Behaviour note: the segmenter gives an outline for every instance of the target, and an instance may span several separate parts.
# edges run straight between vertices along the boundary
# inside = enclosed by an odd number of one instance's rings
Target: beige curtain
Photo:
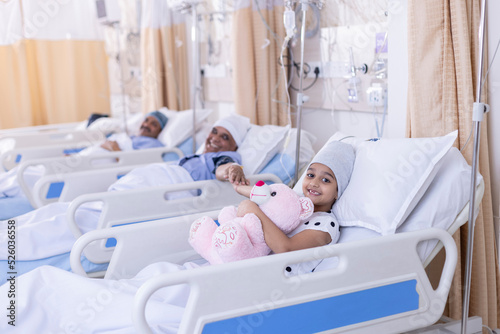
[[[232,46],[231,53],[233,73],[233,88],[236,111],[240,114],[249,117],[252,123],[261,125],[265,124],[284,125],[288,124],[288,119],[286,107],[287,99],[283,76],[279,62],[279,58],[283,41],[286,34],[283,23],[283,5],[275,6],[273,1],[249,1],[235,1],[235,8],[232,29]]]
[[[166,1],[151,1],[143,2],[143,18],[141,33],[141,61],[142,83],[142,111],[147,112],[163,107],[173,110],[184,110],[189,108],[190,104],[189,76],[188,65],[190,58],[187,51],[188,45],[186,26],[184,20],[187,15],[169,10]]]
[[[479,0],[452,0],[430,1],[408,0],[409,81],[408,93],[407,136],[412,137],[437,136],[445,134],[455,129],[459,129],[458,148],[463,149],[472,128],[472,107],[476,97],[477,78],[479,49],[478,36],[481,4]],[[486,115],[481,125],[481,137],[478,169],[485,181],[485,192],[475,226],[469,314],[482,317],[483,323],[492,328],[500,328],[500,280],[494,231],[489,164],[487,122],[489,117]],[[450,318],[460,319],[462,315],[462,303],[468,228],[467,224],[454,235],[459,251],[459,259],[447,306]],[[463,153],[470,164],[472,159],[472,138]],[[487,101],[486,90],[484,86],[482,101]]]
[[[85,28],[98,23],[87,19],[90,12],[95,16],[94,12],[81,10],[90,4],[76,3],[68,3],[60,6],[40,7],[38,2],[25,0],[0,3],[1,16],[9,19],[0,21],[0,30],[2,34],[0,42],[0,100],[1,108],[0,129],[8,128],[79,121],[86,119],[92,112],[109,113],[109,92],[107,58],[103,41],[95,39],[87,35],[80,39],[81,33]],[[71,30],[67,25],[71,22]],[[70,15],[76,15],[73,20]]]

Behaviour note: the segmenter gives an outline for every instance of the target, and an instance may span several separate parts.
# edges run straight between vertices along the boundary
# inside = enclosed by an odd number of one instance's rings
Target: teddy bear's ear
[[[304,197],[300,197],[299,202],[300,200],[301,208],[300,220],[306,219],[312,215],[314,211],[314,205],[310,198]]]

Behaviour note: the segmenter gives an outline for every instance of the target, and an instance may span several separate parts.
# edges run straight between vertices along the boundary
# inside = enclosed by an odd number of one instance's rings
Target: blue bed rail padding
[[[46,199],[59,198],[64,187],[64,182],[55,182],[50,184],[46,197]]]
[[[206,324],[202,332],[203,334],[238,333],[315,333],[351,325],[415,310],[419,308],[419,296],[416,290],[417,281],[415,279],[386,285],[304,303],[265,311]],[[336,284],[332,280],[332,285]]]
[[[86,148],[84,147],[79,148],[65,149],[63,151],[63,154],[68,155],[74,154],[78,153],[84,149]]]

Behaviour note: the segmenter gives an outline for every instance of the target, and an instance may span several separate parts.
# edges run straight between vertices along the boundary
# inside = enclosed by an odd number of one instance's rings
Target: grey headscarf
[[[330,168],[334,174],[338,185],[338,198],[340,198],[347,186],[349,182],[353,169],[355,158],[354,148],[349,144],[337,141],[331,141],[324,146],[315,156],[312,160],[310,165],[314,163],[320,163]]]

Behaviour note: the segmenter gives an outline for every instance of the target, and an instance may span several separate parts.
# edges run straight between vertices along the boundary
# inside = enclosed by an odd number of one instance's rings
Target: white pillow
[[[90,124],[87,129],[90,130],[97,130],[106,135],[106,134],[115,133],[119,133],[124,131],[123,120],[117,119],[119,118],[109,117],[101,117]]]
[[[366,141],[372,139],[370,138],[364,138],[348,135],[339,131],[332,135],[325,144],[325,145],[330,142],[333,141],[341,141],[344,143],[350,144],[354,149],[356,151],[357,147],[362,143]]]
[[[168,119],[167,124],[158,137],[159,140],[167,147],[175,147],[185,141],[188,137],[192,136],[193,130],[193,113],[192,109],[181,111],[173,111],[162,108],[158,110],[167,116]],[[209,109],[196,109],[196,125],[195,130],[197,131],[203,124],[206,119],[213,111]]]
[[[242,164],[244,169],[245,175],[251,175],[259,173],[281,149],[289,128],[289,126],[281,127],[283,126],[268,125],[260,126],[252,124],[243,142],[237,151],[242,156]]]
[[[434,178],[442,162],[442,158],[448,152],[456,138],[459,131],[455,131],[445,136],[430,138],[383,139],[377,141],[367,141],[360,144],[356,151],[356,159],[350,181],[342,196],[334,206],[333,211],[341,226],[358,226],[368,228],[384,235],[395,233],[397,227],[405,220],[416,205]]]
[[[405,221],[398,227],[397,232],[406,232],[425,229],[433,227],[448,230],[455,220],[457,216],[465,206],[469,200],[470,195],[471,167],[457,148],[452,147],[444,157],[442,165],[422,198]],[[428,256],[435,246],[437,242],[436,240],[430,240],[419,252],[424,260]],[[478,174],[477,181],[477,185],[482,181],[482,176]]]

